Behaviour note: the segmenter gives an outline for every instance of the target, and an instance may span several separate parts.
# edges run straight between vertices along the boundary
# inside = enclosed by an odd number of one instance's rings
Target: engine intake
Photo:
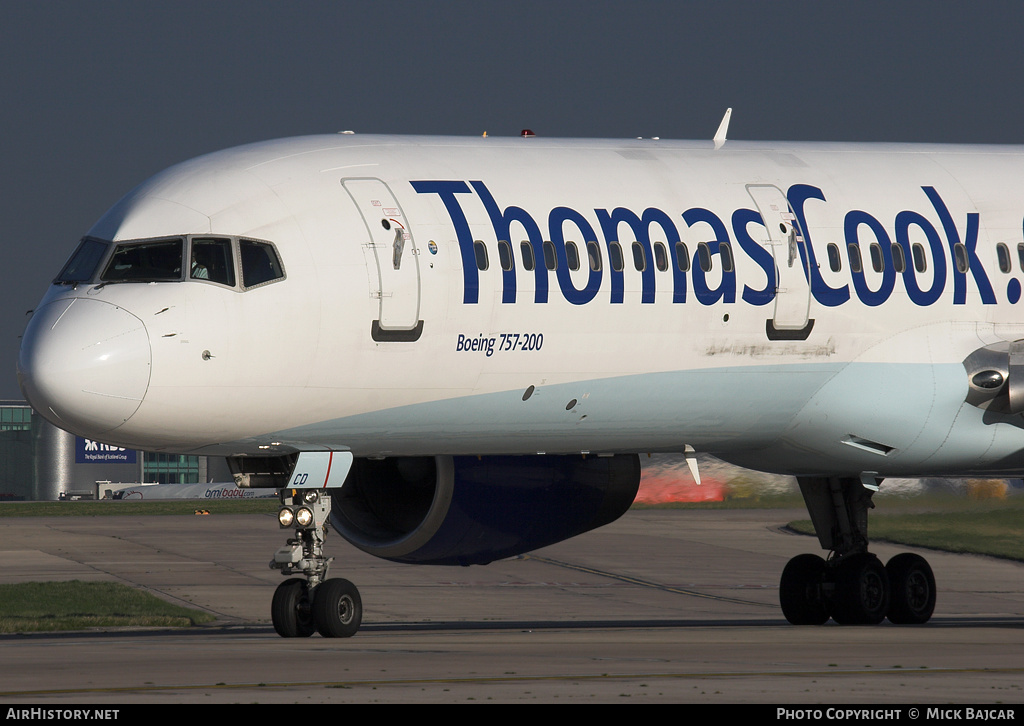
[[[416,457],[375,460],[357,459],[343,487],[333,491],[331,524],[345,539],[363,551],[382,558],[407,563],[446,565],[484,564],[556,543],[612,522],[627,510],[637,495],[641,468],[637,455],[618,455],[611,457],[555,456]]]

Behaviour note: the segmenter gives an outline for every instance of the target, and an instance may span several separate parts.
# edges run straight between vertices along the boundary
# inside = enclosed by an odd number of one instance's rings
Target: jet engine
[[[974,406],[997,413],[1014,414],[1024,413],[1024,339],[987,346],[974,351],[963,363],[968,375],[969,389],[966,401]]]
[[[363,551],[382,558],[407,563],[443,565],[485,564],[561,541],[617,520],[629,507],[637,494],[641,472],[638,455],[578,456],[439,456],[356,460],[343,487],[333,490],[330,523],[345,539]]]

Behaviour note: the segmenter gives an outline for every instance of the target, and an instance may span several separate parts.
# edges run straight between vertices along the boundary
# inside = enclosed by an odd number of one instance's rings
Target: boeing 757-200
[[[132,190],[88,231],[35,310],[22,341],[18,373],[25,396],[45,418],[76,434],[127,448],[227,457],[238,485],[279,489],[287,542],[272,558],[286,578],[271,599],[272,620],[281,636],[351,636],[363,613],[357,589],[345,579],[330,578],[323,544],[328,522],[349,543],[376,556],[410,564],[484,564],[566,539],[619,518],[636,497],[642,452],[708,453],[742,466],[797,476],[823,551],[794,556],[780,577],[781,610],[792,623],[922,623],[932,616],[937,586],[927,561],[904,553],[884,564],[868,550],[867,510],[886,476],[1019,476],[1024,470],[1024,197],[1024,147],[707,141],[411,137],[337,134],[269,141],[218,152],[171,167]]]

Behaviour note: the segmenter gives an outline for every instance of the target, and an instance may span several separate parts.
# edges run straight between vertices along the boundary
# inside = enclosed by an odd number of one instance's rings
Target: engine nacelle
[[[977,407],[998,413],[1015,414],[1024,413],[1024,339],[986,346],[975,351],[963,361],[968,377],[969,384],[967,402]]]
[[[614,521],[626,511],[636,497],[641,473],[638,455],[578,456],[509,456],[459,457],[445,456],[356,460],[343,487],[333,491],[331,524],[346,540],[365,552],[389,560],[418,564],[449,565],[484,564],[556,543]]]

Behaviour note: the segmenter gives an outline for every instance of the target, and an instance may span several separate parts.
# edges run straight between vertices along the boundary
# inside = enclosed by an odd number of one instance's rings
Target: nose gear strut
[[[362,605],[358,589],[348,580],[337,578],[328,579],[328,569],[333,559],[325,556],[323,546],[331,509],[330,490],[285,489],[279,491],[281,503],[278,518],[281,528],[294,528],[294,535],[274,555],[269,567],[281,570],[285,576],[300,575],[286,580],[275,591],[271,611],[275,631],[283,637],[306,637],[317,631],[324,637],[350,637],[356,633],[361,623]]]

